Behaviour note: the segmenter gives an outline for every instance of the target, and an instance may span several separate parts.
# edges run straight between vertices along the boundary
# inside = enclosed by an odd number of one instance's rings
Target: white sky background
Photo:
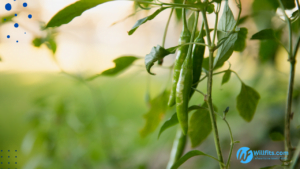
[[[114,66],[113,59],[123,55],[127,55],[144,56],[149,53],[152,47],[161,44],[165,24],[169,14],[169,10],[166,10],[153,20],[139,27],[133,35],[129,36],[127,33],[137,20],[147,16],[147,11],[143,11],[119,24],[111,26],[111,24],[122,19],[133,12],[133,2],[128,2],[120,1],[118,2],[111,2],[103,4],[84,12],[82,16],[76,18],[68,24],[58,28],[59,33],[57,37],[58,49],[56,55],[62,67],[67,71],[80,73],[87,72],[90,74],[97,73]],[[0,0],[0,16],[11,14],[18,12],[20,14],[12,20],[20,24],[20,28],[14,28],[12,23],[4,25],[0,30],[0,55],[4,61],[0,63],[0,71],[58,71],[57,67],[52,60],[52,54],[43,44],[41,48],[32,47],[31,43],[34,37],[43,35],[43,32],[39,30],[39,25],[38,21],[48,22],[54,14],[66,6],[76,1],[74,0],[19,0],[15,1],[11,0]],[[166,44],[166,48],[177,45],[180,32],[181,26],[176,25],[174,15],[169,28]],[[4,9],[5,3],[12,3],[13,9],[9,12]],[[237,10],[233,0],[230,4],[235,16],[237,15]],[[249,10],[250,6],[243,2],[243,8],[244,12]],[[214,22],[214,16],[209,18],[210,25],[212,26]],[[174,57],[167,57],[166,62],[170,64]],[[25,8],[22,7],[22,2],[27,2],[29,7]],[[30,13],[34,17],[30,20],[26,17]],[[9,39],[5,38],[8,34],[12,37]],[[15,43],[16,37],[20,43]],[[250,4],[252,1],[244,1]],[[235,62],[233,58],[230,62]],[[153,12],[152,9],[148,14]],[[27,34],[23,34],[26,30]]]

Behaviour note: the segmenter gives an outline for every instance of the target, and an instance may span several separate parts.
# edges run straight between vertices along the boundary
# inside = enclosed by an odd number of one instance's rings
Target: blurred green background
[[[168,13],[163,13],[162,17],[140,28],[136,35],[128,37],[126,32],[136,20],[147,14],[147,12],[138,15],[112,27],[109,26],[133,11],[132,3],[122,6],[113,5],[91,9],[73,22],[56,30],[57,50],[55,54],[47,49],[46,45],[38,46],[31,42],[36,38],[46,37],[49,32],[40,30],[40,21],[46,22],[61,8],[73,1],[62,4],[58,1],[49,2],[43,1],[37,2],[33,0],[28,4],[40,4],[28,9],[35,16],[40,16],[32,23],[31,28],[24,26],[24,30],[29,30],[29,37],[21,37],[19,46],[5,38],[10,23],[1,25],[0,52],[1,57],[0,68],[0,142],[2,161],[1,168],[15,167],[26,169],[66,168],[133,169],[158,169],[166,167],[176,130],[176,127],[170,128],[157,140],[158,131],[163,121],[167,120],[174,112],[174,108],[170,108],[161,119],[161,123],[155,132],[144,138],[139,134],[145,123],[143,116],[149,109],[148,98],[153,99],[166,89],[170,89],[169,70],[163,67],[156,67],[152,70],[158,75],[152,77],[146,73],[142,60],[136,62],[132,67],[121,74],[113,77],[100,77],[92,81],[83,81],[81,77],[87,77],[113,66],[111,61],[115,58],[128,53],[138,56],[143,56],[149,52],[152,46],[160,43],[164,25]],[[287,56],[283,48],[265,42],[247,41],[248,47],[241,53],[235,53],[231,59],[232,69],[236,71],[247,85],[251,86],[259,92],[261,97],[255,116],[250,123],[245,122],[238,114],[236,108],[236,100],[241,84],[233,73],[228,84],[221,86],[222,75],[214,76],[213,99],[218,108],[220,114],[228,105],[230,108],[227,119],[231,126],[234,139],[241,142],[234,147],[231,166],[235,169],[251,169],[280,164],[280,161],[255,160],[246,165],[239,162],[235,156],[238,149],[242,147],[275,151],[284,151],[283,141],[271,141],[270,132],[283,132],[285,102],[288,80],[288,71]],[[295,146],[300,137],[300,78],[300,66],[298,62],[295,86],[294,101],[294,118],[292,122],[292,141]],[[241,25],[249,29],[248,38],[258,30],[270,27],[274,28],[282,24],[281,20],[273,15],[263,17],[271,23],[259,21],[254,16]],[[218,168],[218,163],[206,157],[194,157],[181,166],[182,169],[205,168]],[[218,119],[219,132],[224,156],[226,160],[230,145],[230,139],[227,127],[222,120]],[[181,27],[173,16],[167,41],[167,46],[176,46]],[[212,134],[197,149],[216,157]],[[244,5],[242,16],[246,16],[261,10],[257,6],[258,1],[241,1]],[[111,19],[95,17],[95,14],[107,15],[112,7],[124,10],[114,14]],[[201,95],[195,94],[190,104],[200,104],[204,101]],[[63,69],[70,73],[60,73],[59,69],[52,59],[53,55]],[[171,65],[174,59],[174,54],[166,58],[165,65]],[[199,86],[200,90],[205,91],[206,86],[205,80]],[[233,0],[230,4],[235,14],[237,13]],[[49,9],[51,3],[57,10]],[[190,142],[186,151],[191,149]],[[9,15],[0,12],[0,16]],[[281,39],[286,40],[285,33]],[[220,70],[228,68],[227,64]],[[85,22],[85,26],[77,27]],[[261,50],[261,48],[273,50]]]

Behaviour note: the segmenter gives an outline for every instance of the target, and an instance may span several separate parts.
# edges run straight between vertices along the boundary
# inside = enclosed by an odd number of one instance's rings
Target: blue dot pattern
[[[12,9],[12,5],[9,3],[8,2],[5,6],[5,8],[8,12],[9,11]],[[23,5],[23,7],[27,7],[29,5],[25,2],[21,5]],[[15,28],[18,28],[19,26],[18,22],[17,24],[16,22],[14,25]],[[33,17],[32,14],[28,14],[28,18],[31,19]],[[9,39],[12,37],[9,35],[7,35],[7,39]],[[13,15],[16,17],[19,15],[16,13]],[[16,40],[16,44],[17,43],[20,41]],[[6,18],[4,18],[4,21],[6,21]],[[26,34],[26,32],[23,33]],[[0,151],[3,152],[3,150]],[[10,152],[10,150],[7,151]],[[17,150],[14,151],[17,152]],[[17,0],[13,0],[15,1]]]
[[[10,3],[8,3],[5,5],[5,9],[8,11],[9,11],[13,8],[12,7]]]

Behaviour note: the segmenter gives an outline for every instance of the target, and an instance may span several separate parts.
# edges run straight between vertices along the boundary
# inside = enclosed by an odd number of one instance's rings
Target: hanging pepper
[[[204,58],[205,50],[205,46],[194,44],[192,53],[193,65],[193,83],[192,88],[197,88],[198,84],[197,82],[199,81],[201,76],[202,70],[202,63]],[[205,43],[205,41],[203,37],[203,22],[201,28],[199,35],[196,38],[194,42],[197,43]],[[191,97],[193,96],[194,90],[191,90],[190,98]]]
[[[193,65],[192,50],[193,46],[191,43],[189,46],[187,55],[181,68],[180,74],[176,88],[176,109],[178,120],[181,126],[182,130],[184,134],[187,134],[188,128],[188,105],[190,97],[192,84],[193,82]],[[197,29],[197,25],[199,16],[199,12],[197,12],[195,21],[190,41],[193,42],[195,33]]]
[[[179,77],[181,68],[184,61],[187,55],[189,46],[187,45],[186,45],[179,48],[177,53],[175,62],[174,66],[173,75],[172,85],[171,92],[168,103],[168,106],[172,107],[176,102],[176,87]],[[179,41],[179,45],[190,42],[190,39],[191,35],[189,30],[188,29],[186,18],[186,10],[184,9],[182,10],[183,24],[183,28],[180,37]]]

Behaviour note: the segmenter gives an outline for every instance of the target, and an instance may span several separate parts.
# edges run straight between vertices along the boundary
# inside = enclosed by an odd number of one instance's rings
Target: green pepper
[[[198,84],[197,82],[199,81],[201,76],[202,70],[202,64],[204,57],[205,50],[205,46],[199,45],[194,44],[193,50],[192,50],[193,68],[193,82],[192,88],[197,88]],[[205,43],[203,36],[203,22],[201,28],[199,35],[196,38],[194,42],[197,43]],[[190,94],[190,97],[192,97],[194,90],[192,90]]]
[[[193,82],[193,65],[192,50],[193,46],[191,43],[189,46],[187,55],[181,68],[180,74],[176,88],[176,109],[178,120],[181,126],[183,133],[183,134],[187,134],[188,128],[188,104],[190,99],[191,89]],[[195,33],[197,29],[197,25],[199,14],[199,12],[197,12],[195,21],[190,41],[193,42]]]
[[[168,106],[172,107],[176,102],[176,87],[179,77],[181,68],[184,61],[187,55],[188,50],[189,46],[187,45],[186,45],[179,48],[177,53],[175,62],[174,66],[173,75],[172,85],[171,92],[168,103]],[[188,29],[186,18],[185,9],[182,10],[183,24],[183,28],[180,37],[179,41],[179,45],[186,43],[189,43],[191,35],[189,30]]]

